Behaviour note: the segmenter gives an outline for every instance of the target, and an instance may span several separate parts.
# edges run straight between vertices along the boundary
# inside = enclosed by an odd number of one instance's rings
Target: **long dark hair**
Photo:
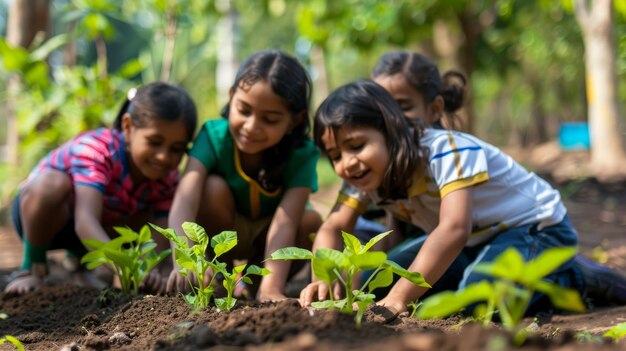
[[[381,76],[392,76],[397,74],[401,74],[411,86],[423,96],[426,103],[430,103],[438,96],[442,96],[444,103],[444,109],[448,124],[454,128],[456,124],[456,112],[462,107],[464,100],[465,90],[467,82],[465,76],[460,72],[453,70],[448,71],[441,77],[438,67],[427,57],[419,53],[403,51],[396,51],[382,55],[373,71],[372,76],[374,78]]]
[[[386,90],[371,80],[359,80],[343,86],[331,93],[319,107],[314,118],[314,140],[318,147],[326,154],[324,145],[321,139],[326,130],[331,130],[335,136],[341,127],[348,127],[353,128],[366,127],[375,129],[384,135],[390,156],[390,163],[378,192],[383,200],[405,197],[410,186],[414,175],[421,163],[419,156],[419,130],[411,128],[398,104]]]
[[[232,95],[240,87],[250,86],[260,81],[268,82],[274,93],[283,99],[284,103],[292,118],[295,119],[301,116],[301,122],[294,127],[290,133],[285,134],[279,143],[268,149],[263,151],[263,159],[260,170],[256,178],[263,188],[270,191],[274,190],[283,183],[282,172],[289,155],[292,149],[302,144],[306,139],[310,129],[309,109],[312,89],[312,83],[304,67],[293,57],[283,52],[282,51],[260,51],[251,55],[239,68],[234,82],[230,89]],[[221,117],[228,118],[230,110],[230,101],[222,110]]]
[[[114,123],[114,129],[121,130],[122,119],[125,113],[129,113],[134,126],[141,127],[147,125],[149,121],[157,120],[169,122],[180,121],[184,122],[189,140],[193,138],[195,132],[197,121],[197,112],[195,104],[187,92],[180,87],[163,82],[154,82],[138,88],[135,92],[131,90],[119,111]]]

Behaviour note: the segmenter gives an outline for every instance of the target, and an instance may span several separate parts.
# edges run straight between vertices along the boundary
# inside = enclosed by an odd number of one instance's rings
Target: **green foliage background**
[[[314,81],[319,82],[323,68],[312,58],[316,49],[323,52],[329,90],[356,78],[367,77],[381,53],[391,50],[403,49],[423,52],[437,61],[443,70],[471,67],[469,96],[475,134],[496,144],[515,143],[523,145],[537,141],[538,120],[544,125],[551,138],[555,138],[560,122],[586,120],[583,47],[580,30],[572,12],[572,0],[446,0],[304,0],[300,1],[274,0],[143,0],[122,2],[113,0],[53,0],[51,4],[52,29],[48,39],[40,38],[28,49],[11,48],[5,40],[9,1],[0,2],[0,146],[6,142],[5,104],[10,100],[15,104],[21,138],[19,168],[12,169],[0,161],[0,208],[5,206],[18,185],[39,158],[51,149],[81,131],[101,126],[110,126],[129,87],[160,79],[167,51],[166,42],[168,24],[176,23],[170,80],[186,88],[195,100],[203,119],[218,117],[224,97],[220,97],[215,83],[218,54],[224,49],[218,46],[220,21],[231,14],[237,22],[234,38],[238,62],[257,50],[275,48],[294,54],[307,66]],[[620,109],[626,112],[626,2],[614,1]],[[69,44],[77,45],[76,65],[67,65],[62,56]],[[16,74],[23,79],[21,90],[12,93],[7,90],[9,78]],[[443,44],[456,45],[455,61],[441,54]],[[103,41],[106,48],[106,62],[100,61],[96,44]],[[438,29],[445,28],[451,39],[443,40]],[[467,28],[474,28],[474,37],[467,37]],[[316,96],[318,103],[324,96]]]

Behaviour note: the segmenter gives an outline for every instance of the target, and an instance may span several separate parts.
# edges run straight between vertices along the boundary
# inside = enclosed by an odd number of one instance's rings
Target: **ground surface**
[[[51,287],[20,297],[0,296],[0,312],[8,313],[8,319],[0,321],[0,335],[11,334],[24,342],[27,350],[142,350],[146,349],[175,350],[209,349],[214,350],[381,350],[524,350],[626,350],[626,342],[612,343],[597,337],[611,327],[626,320],[626,307],[594,309],[582,314],[556,315],[538,320],[536,334],[520,346],[512,346],[511,337],[497,328],[484,329],[471,324],[464,324],[458,317],[443,320],[425,321],[404,317],[387,324],[365,322],[360,330],[356,329],[352,317],[334,312],[302,309],[293,301],[271,304],[241,306],[231,313],[220,312],[213,309],[192,313],[179,296],[142,296],[131,300],[104,295],[102,291],[63,284],[71,280],[56,272]],[[580,234],[582,253],[626,273],[626,182],[604,185],[588,180],[559,183],[570,216]],[[11,230],[5,227],[0,230],[0,288],[4,287],[7,274],[21,260],[21,245]],[[539,154],[537,164],[548,163],[552,174],[560,180],[558,172],[576,164],[583,155],[561,155],[555,159],[548,151]],[[335,198],[331,188],[317,195],[315,205],[323,212]],[[5,343],[0,350],[11,350]],[[53,258],[57,259],[62,256],[57,253]]]

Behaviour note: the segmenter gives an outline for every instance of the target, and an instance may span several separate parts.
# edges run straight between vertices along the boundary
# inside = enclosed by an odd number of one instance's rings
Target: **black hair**
[[[454,127],[456,113],[462,106],[464,101],[465,89],[467,82],[465,77],[462,73],[453,70],[447,71],[442,77],[438,68],[430,59],[420,53],[401,51],[396,51],[382,55],[373,71],[372,77],[376,78],[380,76],[392,76],[397,74],[401,74],[411,86],[423,96],[426,103],[431,103],[438,96],[442,96],[444,103],[444,107],[445,115],[450,126]]]
[[[300,122],[275,145],[263,152],[263,160],[256,179],[264,189],[272,191],[279,187],[283,183],[282,172],[291,150],[295,147],[299,146],[305,141],[310,130],[310,121],[309,110],[312,87],[311,81],[304,67],[299,63],[297,59],[283,52],[272,50],[270,51],[258,51],[246,59],[238,69],[234,82],[230,89],[231,97],[238,88],[250,86],[260,81],[267,82],[271,87],[273,92],[283,100],[287,109],[290,113],[292,119],[301,118]],[[228,118],[230,110],[230,102],[224,106],[221,114],[223,118]]]
[[[140,127],[145,126],[152,120],[156,120],[169,122],[180,121],[184,122],[189,140],[193,139],[197,123],[197,112],[195,104],[192,99],[185,90],[177,86],[163,82],[153,82],[137,89],[134,95],[130,92],[119,111],[114,123],[114,128],[118,130],[122,128],[122,120],[125,113],[129,113],[134,126]]]
[[[378,192],[383,201],[405,197],[410,186],[414,175],[421,163],[419,156],[419,129],[411,128],[400,107],[389,93],[381,86],[370,80],[359,80],[343,86],[334,91],[322,102],[314,117],[314,129],[313,133],[315,142],[322,151],[327,154],[321,136],[329,129],[336,138],[338,130],[344,127],[366,127],[375,129],[383,134],[385,138],[390,157],[390,163]]]

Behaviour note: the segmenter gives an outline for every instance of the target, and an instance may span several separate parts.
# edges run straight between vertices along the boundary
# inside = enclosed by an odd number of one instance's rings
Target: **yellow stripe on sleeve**
[[[357,211],[359,214],[363,214],[367,208],[367,204],[362,203],[358,200],[343,193],[339,193],[337,199],[336,203],[345,205],[350,207]]]
[[[453,191],[483,183],[489,180],[488,172],[481,172],[469,178],[464,178],[447,184],[442,187],[440,192],[441,194],[441,198],[445,197],[448,194]]]

